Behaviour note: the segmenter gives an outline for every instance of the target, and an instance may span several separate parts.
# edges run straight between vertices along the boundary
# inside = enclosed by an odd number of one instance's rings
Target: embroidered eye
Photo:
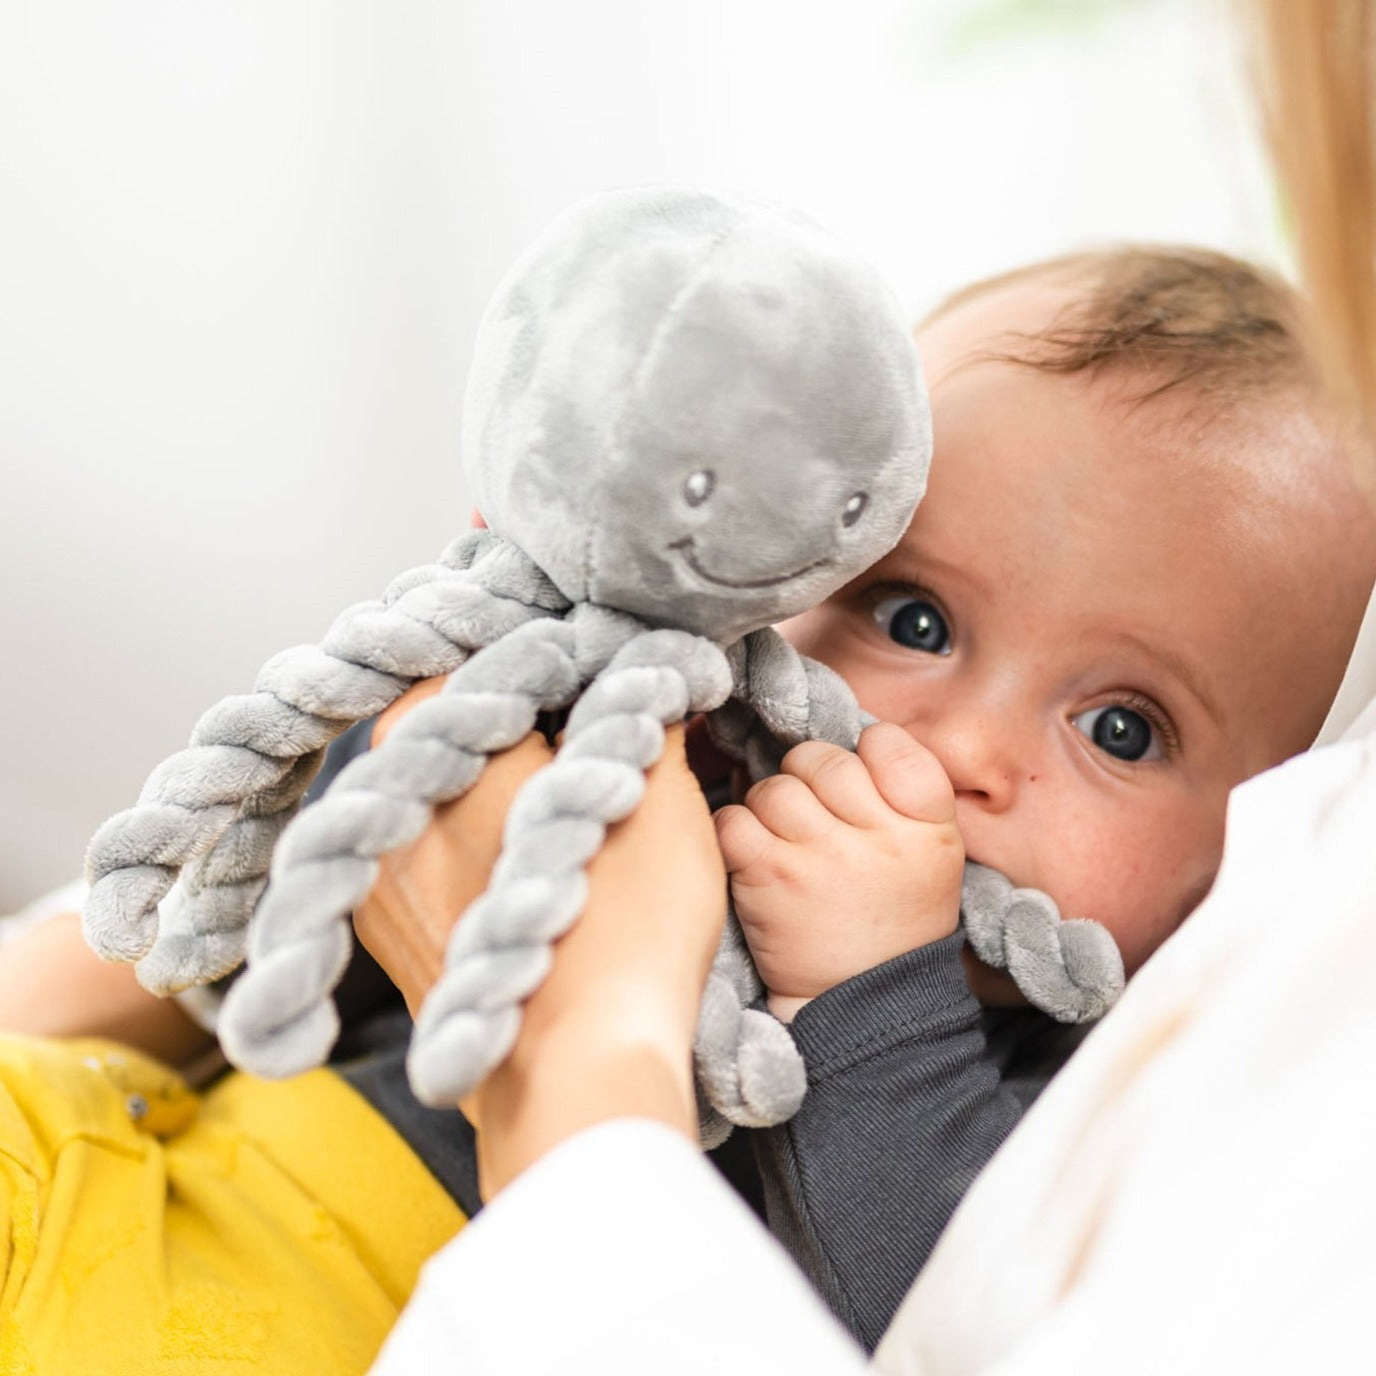
[[[866,508],[868,501],[868,495],[863,492],[857,492],[848,498],[842,509],[841,523],[848,528],[855,525]]]
[[[931,601],[921,597],[897,596],[884,599],[874,606],[873,618],[896,644],[925,653],[944,656],[951,653],[951,635],[944,616]]]
[[[1120,704],[1111,704],[1079,713],[1071,719],[1073,726],[1089,738],[1097,748],[1116,759],[1128,762],[1161,759],[1164,755],[1158,734],[1152,723],[1141,713]]]
[[[699,506],[708,499],[715,487],[715,474],[710,470],[698,470],[689,475],[684,481],[682,489],[684,498],[690,506]]]

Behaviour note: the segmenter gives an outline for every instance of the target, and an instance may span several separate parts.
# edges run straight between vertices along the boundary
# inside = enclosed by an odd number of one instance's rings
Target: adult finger
[[[446,676],[435,676],[415,683],[376,718],[370,737],[370,745],[375,748],[381,744],[404,716],[420,703],[440,692],[447,682]]]

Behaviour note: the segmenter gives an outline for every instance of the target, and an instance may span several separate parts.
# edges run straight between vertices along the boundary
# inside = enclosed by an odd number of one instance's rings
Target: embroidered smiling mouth
[[[696,555],[693,536],[686,536],[668,545],[669,550],[681,551],[686,562],[694,573],[709,583],[737,590],[753,590],[771,587],[797,579],[827,565],[830,561],[826,559],[821,559],[789,573],[768,578],[749,580],[732,580],[714,574],[703,567]]]

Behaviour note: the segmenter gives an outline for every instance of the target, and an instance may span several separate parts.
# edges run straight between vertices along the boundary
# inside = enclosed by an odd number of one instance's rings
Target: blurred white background
[[[490,288],[518,249],[573,197],[611,185],[682,181],[747,188],[796,203],[870,253],[916,310],[973,276],[1086,243],[1120,238],[1194,240],[1276,261],[1277,219],[1224,13],[1192,0],[254,0],[0,0],[0,654],[0,911],[76,875],[87,835],[104,815],[130,803],[151,766],[182,744],[203,707],[250,686],[259,662],[284,645],[317,638],[344,604],[377,594],[400,569],[428,561],[468,520],[456,440],[470,339]]]

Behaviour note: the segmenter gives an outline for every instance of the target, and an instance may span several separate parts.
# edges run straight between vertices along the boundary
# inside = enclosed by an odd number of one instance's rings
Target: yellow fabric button
[[[109,1081],[123,1096],[127,1114],[139,1130],[159,1138],[168,1138],[183,1130],[196,1116],[200,1097],[190,1089],[180,1075],[155,1060],[136,1053],[102,1049],[82,1057],[83,1064]]]

